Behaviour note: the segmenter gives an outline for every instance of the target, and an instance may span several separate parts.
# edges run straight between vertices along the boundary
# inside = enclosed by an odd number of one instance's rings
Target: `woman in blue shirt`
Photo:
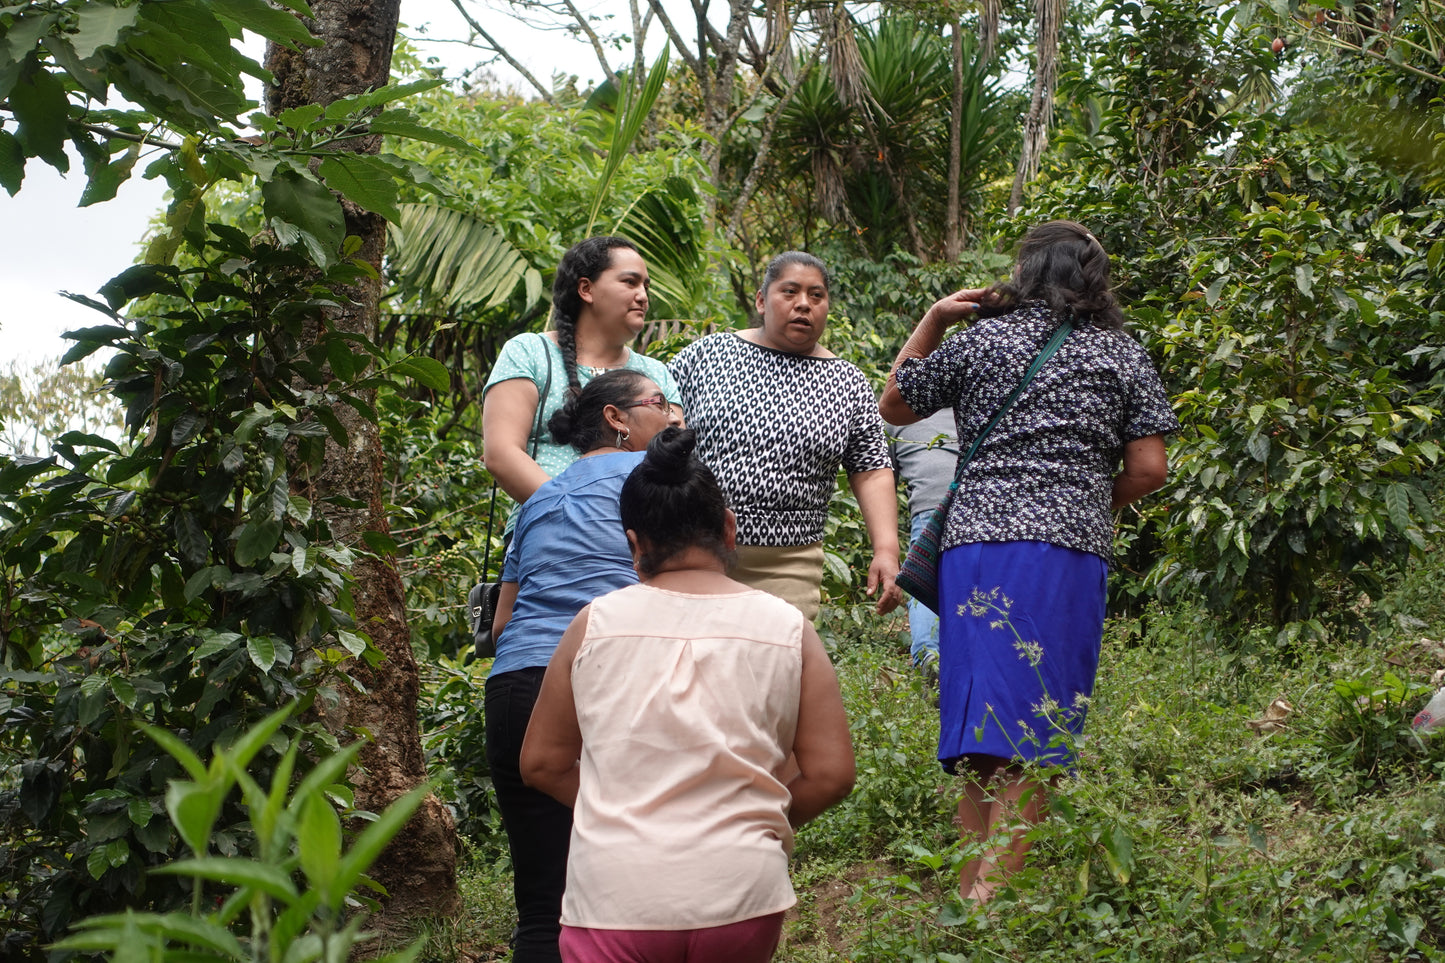
[[[518,511],[514,536],[505,562],[496,618],[497,655],[484,689],[487,756],[512,857],[519,924],[514,943],[514,963],[560,960],[557,943],[572,811],[523,783],[518,769],[521,746],[548,661],[573,616],[596,597],[637,582],[618,507],[620,489],[655,434],[681,420],[657,384],[636,370],[620,369],[598,375],[551,417],[549,426],[556,441],[571,444],[581,457],[534,492]]]

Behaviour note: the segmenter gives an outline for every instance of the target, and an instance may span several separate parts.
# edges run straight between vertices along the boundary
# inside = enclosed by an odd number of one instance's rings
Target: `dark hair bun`
[[[625,481],[619,499],[619,511],[624,528],[635,531],[643,548],[636,564],[644,579],[660,571],[667,560],[692,547],[703,548],[726,563],[732,551],[725,538],[727,501],[713,473],[696,455],[697,435],[693,430],[669,427],[652,437],[644,458]]]
[[[691,459],[697,443],[696,432],[690,429],[668,427],[653,437],[641,467],[650,481],[661,484],[677,485],[687,481],[691,472]]]
[[[569,393],[565,402],[548,420],[547,425],[555,441],[559,444],[570,444],[573,439],[574,422],[577,411],[577,393]]]

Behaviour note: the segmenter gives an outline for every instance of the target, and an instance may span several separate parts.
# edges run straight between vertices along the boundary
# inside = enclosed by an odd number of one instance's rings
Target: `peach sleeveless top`
[[[791,798],[779,776],[791,752],[798,714],[803,617],[795,607],[756,590],[730,595],[688,595],[636,584],[593,601],[586,634],[573,663],[572,686],[583,743],[561,921],[567,925],[600,929],[671,930],[719,926],[781,911],[796,903],[786,867],[794,839],[785,814]]]

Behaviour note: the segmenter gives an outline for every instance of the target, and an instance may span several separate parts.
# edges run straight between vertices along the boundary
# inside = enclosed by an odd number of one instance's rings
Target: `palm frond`
[[[598,182],[584,235],[590,235],[606,197],[612,181],[636,138],[662,89],[669,61],[670,47],[665,47],[651,68],[640,92],[634,97],[631,83],[625,87],[606,161]]]
[[[390,262],[403,298],[414,299],[447,313],[463,309],[484,311],[504,303],[520,285],[524,283],[528,307],[541,296],[541,275],[497,229],[471,214],[434,204],[415,203],[401,205],[401,223],[389,227]]]

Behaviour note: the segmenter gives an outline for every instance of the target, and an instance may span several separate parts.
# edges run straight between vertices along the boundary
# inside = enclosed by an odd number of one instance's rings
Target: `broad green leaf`
[[[77,28],[68,38],[78,59],[87,61],[99,48],[117,45],[122,31],[134,24],[140,9],[140,4],[114,5],[106,3],[91,2],[73,7]]]
[[[338,121],[356,115],[365,113],[376,108],[440,86],[447,81],[437,78],[428,78],[409,82],[402,84],[392,84],[359,94],[340,98],[327,106],[325,116],[328,121]]]
[[[336,261],[344,236],[344,222],[341,206],[329,189],[313,178],[290,170],[280,170],[270,179],[262,182],[263,212],[284,246],[301,242],[318,265],[328,267]]]
[[[275,664],[277,655],[274,638],[267,636],[249,636],[247,640],[247,650],[252,662],[265,673]]]
[[[313,37],[302,21],[294,14],[277,8],[265,0],[209,0],[217,14],[269,40],[295,48],[299,46],[320,46],[322,41]]]
[[[37,66],[25,73],[10,92],[9,106],[17,125],[17,136],[27,155],[38,157],[64,174],[69,168],[69,161],[64,150],[67,130],[68,105],[64,87],[56,77],[48,71]]]
[[[110,867],[104,847],[90,850],[86,858],[86,868],[92,879],[99,880]]]
[[[374,157],[347,152],[338,152],[327,156],[319,165],[319,173],[329,188],[338,192],[365,210],[378,214],[393,223],[400,223],[401,215],[397,206],[398,186],[392,170]]]
[[[173,421],[171,429],[171,444],[176,447],[180,447],[195,438],[205,426],[205,420],[199,413],[192,411],[182,411]]]
[[[212,856],[177,861],[152,870],[159,874],[194,877],[234,886],[247,887],[288,902],[296,898],[297,893],[288,873],[280,867],[256,862],[250,859],[219,857]]]
[[[304,524],[310,521],[312,513],[311,502],[302,496],[288,496],[287,513],[292,517]]]
[[[1313,296],[1313,282],[1314,278],[1312,266],[1306,264],[1296,265],[1295,272],[1296,287],[1304,297],[1309,298]]]
[[[444,365],[432,358],[417,356],[399,361],[391,367],[392,372],[413,378],[429,388],[439,391],[447,391],[451,385],[450,374]]]
[[[292,552],[292,567],[298,576],[303,576],[314,569],[321,556],[318,548],[314,546],[299,546]]]
[[[337,902],[333,891],[342,848],[341,824],[336,812],[321,792],[313,792],[301,802],[297,831],[298,850],[301,867],[313,887],[322,890],[322,901],[330,906]]]
[[[1228,280],[1228,276],[1220,276],[1213,281],[1207,288],[1204,295],[1208,305],[1212,307],[1217,303],[1224,286]]]
[[[78,207],[86,207],[96,203],[114,199],[121,184],[129,178],[135,162],[140,157],[140,144],[132,144],[122,154],[120,159],[93,169],[87,168],[88,181],[79,199]]]
[[[1404,533],[1414,526],[1410,511],[1411,507],[1408,486],[1400,483],[1393,483],[1385,490],[1384,499],[1386,508],[1390,521],[1397,531]]]
[[[281,523],[270,519],[263,521],[251,521],[244,525],[236,544],[235,558],[238,565],[248,566],[268,557],[276,547],[281,533]]]
[[[414,114],[406,110],[390,110],[382,113],[368,123],[373,133],[430,143],[471,154],[477,154],[479,149],[463,138],[451,132],[428,127],[418,122]]]
[[[343,647],[353,656],[358,656],[366,649],[366,640],[358,634],[345,629],[338,629],[337,636]]]
[[[275,119],[282,125],[297,130],[306,130],[323,115],[324,109],[322,105],[313,103],[282,111]]]
[[[196,782],[172,781],[167,787],[165,797],[167,811],[181,838],[194,853],[203,854],[208,850],[211,832],[221,807],[227,787],[206,785]]]
[[[180,508],[176,514],[173,526],[179,548],[183,559],[193,565],[204,565],[210,555],[210,542],[200,524],[188,509]],[[198,585],[193,592],[192,585],[198,575],[205,575],[210,569],[203,569],[188,580],[184,591],[187,601],[191,601],[210,584],[208,575],[203,584]]]
[[[825,567],[831,576],[842,585],[852,585],[852,574],[846,561],[835,553],[825,551]]]
[[[259,402],[243,416],[234,433],[235,438],[242,443],[250,441],[258,427],[270,421],[274,413],[262,407]]]
[[[122,676],[117,675],[110,678],[111,691],[120,702],[129,708],[135,708],[137,700],[137,692],[135,686]]]
[[[127,815],[133,825],[137,827],[145,827],[155,815],[149,800],[137,797],[130,800],[127,807]]]
[[[18,139],[8,131],[0,129],[0,184],[12,197],[20,188],[24,178],[25,152]]]
[[[1120,885],[1127,885],[1131,877],[1134,864],[1132,837],[1120,825],[1115,825],[1101,838],[1101,844],[1104,851],[1105,861],[1111,873]]]
[[[333,376],[343,381],[350,381],[354,379],[358,370],[358,358],[348,343],[338,338],[332,338],[326,343],[327,359],[331,369]]]
[[[4,51],[7,59],[18,61],[27,59],[26,55],[34,52],[34,48],[59,20],[59,16],[54,13],[41,13],[37,15],[16,16],[0,40],[0,51]],[[7,14],[15,11],[13,6],[6,9]],[[24,10],[24,4],[19,10]]]
[[[230,573],[230,569],[221,565],[213,565],[199,570],[187,580],[183,589],[183,595],[187,602],[194,601],[203,592],[209,588],[221,587]],[[198,654],[192,658],[199,658]]]
[[[276,479],[272,482],[271,491],[271,510],[273,519],[278,522],[283,521],[286,516],[290,498],[289,478],[287,472],[283,469],[278,472]]]

